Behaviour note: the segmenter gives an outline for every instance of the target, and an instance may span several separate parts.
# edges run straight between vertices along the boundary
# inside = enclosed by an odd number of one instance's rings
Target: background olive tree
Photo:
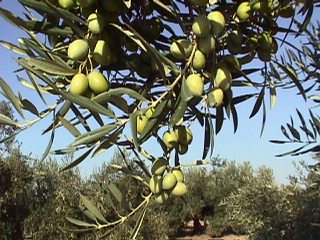
[[[77,193],[81,201],[81,210],[85,216],[80,217],[72,211],[66,219],[78,228],[73,231],[93,232],[99,237],[110,235],[116,227],[135,218],[135,224],[131,229],[130,238],[135,239],[147,213],[149,205],[180,199],[192,185],[182,178],[178,182],[173,170],[186,166],[179,160],[193,140],[192,129],[200,126],[203,130],[203,154],[192,165],[203,165],[211,158],[214,145],[214,136],[220,132],[226,119],[232,119],[235,133],[238,127],[237,105],[251,99],[255,99],[250,118],[262,111],[262,134],[266,121],[266,97],[271,98],[271,107],[275,106],[277,90],[295,87],[303,98],[318,99],[307,94],[318,86],[318,60],[312,51],[305,46],[301,49],[291,44],[288,38],[305,34],[313,12],[319,5],[318,1],[278,1],[274,0],[222,1],[192,0],[188,1],[130,0],[105,1],[91,0],[62,0],[56,1],[18,0],[26,9],[24,16],[18,16],[0,7],[0,15],[14,25],[26,32],[27,36],[20,39],[17,45],[1,40],[2,45],[21,55],[16,60],[25,75],[16,78],[23,86],[34,91],[41,103],[31,102],[23,92],[18,94],[5,79],[0,78],[0,86],[3,94],[11,103],[19,117],[19,122],[4,114],[0,115],[1,124],[14,127],[17,133],[27,129],[44,118],[53,117],[52,122],[42,133],[52,135],[41,160],[47,158],[48,154],[75,154],[75,159],[60,170],[68,171],[86,159],[100,154],[113,146],[118,147],[124,161],[109,166],[118,171],[102,181],[107,194],[102,203],[112,207],[105,213],[99,206],[101,200],[97,196],[89,199],[83,194]],[[319,117],[310,112],[311,119],[309,128],[298,112],[308,143],[317,144],[316,139],[319,129]],[[74,136],[74,141],[64,148],[51,150],[56,132],[66,130]],[[274,143],[303,142],[293,121],[281,130],[288,141],[275,140]],[[137,184],[137,192],[127,191],[125,182],[113,181],[122,175],[131,184]],[[162,153],[158,155],[147,143],[157,142]],[[317,146],[306,150],[293,150],[293,154],[318,151]],[[155,181],[160,190],[155,191],[149,183],[150,178]],[[124,154],[126,149],[136,158],[131,162]],[[277,55],[279,47],[287,52],[287,58]],[[185,212],[186,217],[195,217],[196,213]],[[163,180],[171,174],[170,181],[165,184]],[[248,90],[246,94],[240,93],[239,88]],[[65,189],[61,189],[62,194],[71,194]],[[309,33],[311,44],[316,42]],[[81,180],[75,175],[75,180],[78,184]]]

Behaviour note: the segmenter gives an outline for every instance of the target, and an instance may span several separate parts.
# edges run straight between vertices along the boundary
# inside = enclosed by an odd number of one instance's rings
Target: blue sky
[[[295,111],[297,107],[303,114],[307,114],[307,105],[301,97],[296,95],[296,89],[278,92],[277,106],[272,110],[267,104],[267,123],[262,138],[259,137],[262,117],[260,112],[254,119],[249,119],[255,100],[253,99],[237,106],[239,118],[239,127],[237,133],[233,135],[233,125],[231,120],[225,121],[222,131],[216,137],[215,142],[214,155],[239,162],[250,161],[255,168],[262,165],[273,168],[277,181],[282,183],[287,182],[287,178],[289,174],[294,174],[293,161],[305,160],[309,162],[314,162],[309,154],[297,157],[290,157],[276,158],[275,155],[292,149],[295,146],[287,145],[278,145],[269,143],[269,139],[282,139],[280,126],[287,123],[290,119],[291,114],[297,119]],[[26,154],[32,153],[35,156],[41,156],[45,149],[50,135],[41,136],[41,132],[50,124],[51,116],[48,119],[35,125],[18,136],[18,140],[22,143],[22,151]],[[25,90],[17,81],[15,71],[18,66],[14,59],[15,56],[8,50],[0,46],[0,76],[8,82],[16,93],[19,91],[24,96],[30,100],[41,103],[39,99],[34,92]],[[195,137],[187,155],[182,158],[182,162],[189,162],[201,158],[203,137],[202,132],[198,127],[192,127]],[[98,167],[103,162],[109,160],[113,153],[112,149],[98,157],[93,159],[88,159],[80,165],[81,171],[86,175],[90,174],[94,168]],[[0,25],[2,29],[1,40],[17,43],[17,39],[24,33],[13,27],[0,17]],[[57,131],[56,140],[54,144],[54,149],[62,148],[72,142],[73,138],[68,132],[59,130]],[[16,1],[8,0],[3,0],[0,4],[0,6],[15,12],[21,12],[21,8]],[[154,142],[145,146],[150,151],[159,152],[160,147]]]

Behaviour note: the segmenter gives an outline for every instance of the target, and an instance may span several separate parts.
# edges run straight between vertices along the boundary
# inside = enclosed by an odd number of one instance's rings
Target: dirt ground
[[[213,238],[209,235],[207,235],[203,234],[203,235],[190,236],[186,236],[177,238],[174,239],[181,240],[248,240],[248,236],[242,236],[230,235],[222,237],[217,238]]]
[[[193,223],[191,220],[186,226],[186,227],[184,230],[184,231],[186,235],[179,237],[175,237],[171,239],[174,240],[246,240],[250,239],[245,235],[241,236],[233,235],[229,235],[221,237],[214,237],[214,238],[207,234],[195,235],[191,235],[193,224]],[[200,222],[203,227],[204,223],[203,220],[202,222],[201,220]],[[189,233],[191,234],[188,234]]]

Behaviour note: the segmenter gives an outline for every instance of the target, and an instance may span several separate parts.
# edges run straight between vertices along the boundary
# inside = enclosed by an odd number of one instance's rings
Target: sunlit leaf
[[[6,116],[0,113],[0,124],[9,125],[17,127],[21,127],[20,126],[17,122]]]
[[[66,220],[75,225],[83,227],[88,227],[95,228],[96,226],[97,225],[89,223],[79,220],[69,217],[66,217]]]
[[[109,124],[92,131],[85,133],[77,137],[75,141],[70,145],[73,146],[78,146],[80,145],[93,143],[99,141],[107,134],[111,132],[117,128],[117,125],[115,124]]]
[[[98,219],[104,223],[107,223],[107,221],[97,207],[95,207],[95,206],[88,198],[81,194],[80,195],[80,199],[81,201],[88,210]]]
[[[122,202],[123,198],[123,197],[121,192],[115,184],[111,183],[110,182],[107,186],[107,187],[112,195],[113,195],[118,202]]]
[[[67,67],[64,65],[59,64],[52,61],[49,61],[41,59],[39,59],[31,58],[27,60],[31,66],[32,66],[48,74],[60,76],[73,76],[76,72],[75,70],[69,67]]]
[[[11,102],[22,118],[24,118],[24,115],[22,111],[21,106],[22,105],[19,99],[13,92],[10,86],[0,77],[0,86],[2,89],[6,98]]]

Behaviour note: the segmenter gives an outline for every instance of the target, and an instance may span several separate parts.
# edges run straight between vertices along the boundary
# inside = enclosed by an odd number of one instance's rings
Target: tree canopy
[[[0,123],[12,126],[19,132],[27,129],[43,119],[53,117],[52,123],[42,132],[52,136],[41,159],[45,159],[50,154],[60,155],[74,153],[79,156],[61,170],[66,171],[87,159],[116,146],[123,155],[124,165],[110,165],[147,187],[141,190],[142,197],[141,202],[129,207],[125,198],[117,186],[111,181],[105,183],[114,199],[127,210],[124,217],[120,214],[110,223],[85,196],[81,195],[81,200],[94,223],[88,223],[68,217],[71,223],[89,229],[113,228],[137,212],[141,212],[131,237],[135,239],[150,200],[163,203],[172,197],[183,197],[187,190],[180,157],[188,152],[188,146],[194,143],[191,127],[197,125],[203,129],[202,155],[192,165],[206,164],[211,157],[214,146],[214,136],[223,130],[223,123],[227,118],[232,119],[235,133],[239,127],[237,105],[251,99],[255,99],[250,118],[263,111],[261,134],[266,123],[266,98],[271,98],[271,107],[275,106],[278,89],[296,88],[301,98],[319,101],[316,93],[319,79],[319,48],[316,37],[310,34],[308,27],[313,13],[319,5],[319,1],[269,0],[233,1],[193,0],[186,1],[178,0],[123,0],[110,1],[88,0],[18,0],[25,8],[25,16],[16,16],[8,10],[0,8],[0,15],[17,27],[25,31],[28,37],[20,37],[18,45],[1,40],[2,45],[21,55],[16,60],[26,77],[18,76],[17,80],[26,88],[33,90],[45,108],[29,99],[23,92],[16,94],[10,83],[0,77],[0,86],[3,94],[10,102],[22,120],[17,122],[5,114],[0,114]],[[286,154],[299,154],[318,150],[317,137],[320,132],[320,118],[310,110],[309,124],[297,110],[307,141],[305,145]],[[74,141],[62,149],[51,150],[56,130],[64,129],[74,136]],[[273,140],[274,143],[300,142],[304,143],[293,121],[280,129],[288,141]],[[309,38],[309,45],[296,46],[287,39],[293,36],[298,38],[306,34]],[[138,171],[127,162],[124,149],[132,152],[136,158],[135,163]],[[148,146],[149,141],[157,141],[162,154],[157,156]],[[54,104],[48,104],[48,97],[54,98]],[[313,32],[318,36],[320,31],[313,28]],[[317,146],[306,149],[311,143]]]

